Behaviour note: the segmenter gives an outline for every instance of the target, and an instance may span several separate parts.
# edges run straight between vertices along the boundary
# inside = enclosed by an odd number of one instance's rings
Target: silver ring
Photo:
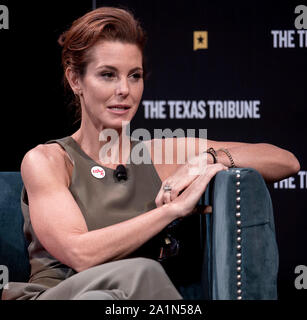
[[[169,193],[172,189],[172,187],[170,185],[166,184],[163,188],[164,191],[169,191]]]

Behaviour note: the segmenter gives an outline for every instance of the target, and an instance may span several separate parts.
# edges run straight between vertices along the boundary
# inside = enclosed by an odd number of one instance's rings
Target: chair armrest
[[[274,220],[271,198],[262,176],[255,170],[251,168],[238,168],[220,172],[210,184],[213,213],[206,216],[206,253],[204,261],[204,270],[207,281],[209,299],[228,300],[239,299],[258,300],[262,299],[269,300],[277,299],[278,248],[276,242]]]

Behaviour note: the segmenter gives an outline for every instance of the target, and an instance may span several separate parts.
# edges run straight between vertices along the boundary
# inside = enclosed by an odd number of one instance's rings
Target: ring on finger
[[[163,197],[163,202],[164,204],[169,203],[172,201],[171,198],[171,193],[169,190],[168,192],[164,192]]]
[[[163,188],[163,189],[165,192],[169,192],[173,189],[172,188],[170,185],[166,184]]]

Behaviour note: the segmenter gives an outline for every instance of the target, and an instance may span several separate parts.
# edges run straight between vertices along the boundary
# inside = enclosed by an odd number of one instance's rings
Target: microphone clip
[[[125,167],[126,166],[121,165],[118,165],[115,170],[114,173],[115,178],[119,181],[123,180],[127,180],[128,176],[127,178],[127,171]]]

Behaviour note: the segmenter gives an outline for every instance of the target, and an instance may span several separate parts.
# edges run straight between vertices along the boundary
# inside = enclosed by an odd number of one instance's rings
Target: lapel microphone
[[[127,180],[127,171],[125,167],[126,166],[120,165],[118,165],[115,170],[114,173],[114,175],[118,181],[125,180]]]

